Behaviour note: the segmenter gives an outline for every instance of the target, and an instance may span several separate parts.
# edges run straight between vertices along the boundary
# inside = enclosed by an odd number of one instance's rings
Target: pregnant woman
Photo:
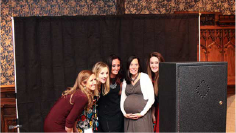
[[[154,102],[154,91],[153,86],[151,80],[147,74],[141,72],[141,70],[140,61],[138,57],[134,56],[130,56],[128,59],[127,66],[126,80],[124,80],[122,88],[121,102],[120,107],[121,105],[121,110],[122,112],[125,117],[124,122],[124,131],[127,132],[153,132],[153,126],[151,112],[151,108]]]

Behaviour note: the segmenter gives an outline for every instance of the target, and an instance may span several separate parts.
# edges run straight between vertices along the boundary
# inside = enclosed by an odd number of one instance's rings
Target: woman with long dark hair
[[[126,78],[123,83],[122,88],[121,102],[120,106],[122,112],[125,117],[124,122],[124,131],[127,132],[153,132],[153,128],[151,112],[151,108],[154,102],[154,91],[153,86],[151,80],[147,74],[141,72],[141,70],[140,61],[138,57],[134,56],[130,56],[128,59],[127,64],[127,69]]]
[[[153,52],[149,54],[147,62],[147,73],[152,81],[154,88],[155,98],[155,102],[152,108],[152,115],[153,123],[155,124],[154,129],[155,132],[159,132],[159,106],[158,89],[159,73],[159,64],[160,62],[164,62],[165,61],[163,57],[160,53],[156,52]]]
[[[114,55],[110,55],[107,60],[107,65],[109,66],[110,76],[109,74],[110,80],[110,91],[105,95],[101,95],[101,96],[98,102],[98,112],[99,124],[98,131],[101,132],[122,132],[123,130],[123,116],[120,109],[120,102],[121,84],[122,80],[123,80],[121,63],[121,59],[117,56],[113,54]]]

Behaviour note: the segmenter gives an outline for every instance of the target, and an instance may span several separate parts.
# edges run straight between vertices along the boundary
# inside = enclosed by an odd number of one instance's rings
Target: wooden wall
[[[215,61],[220,62],[225,61],[223,62],[228,62],[228,86],[234,88],[235,84],[235,16],[233,15],[223,15],[220,13],[203,13],[203,18],[201,15],[200,37],[200,46],[201,44],[200,51],[200,61]],[[199,61],[199,44],[197,49],[198,59]]]
[[[9,126],[13,125],[14,126],[15,126],[17,122],[16,119],[16,103],[15,96],[16,98],[15,91],[15,86],[13,85],[5,85],[0,87],[1,93],[1,132],[15,132],[18,130],[14,129],[9,129]]]

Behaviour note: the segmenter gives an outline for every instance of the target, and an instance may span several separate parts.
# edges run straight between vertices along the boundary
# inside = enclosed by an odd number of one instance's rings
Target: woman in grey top
[[[125,117],[124,122],[124,131],[127,132],[153,132],[153,126],[151,112],[151,108],[154,102],[154,91],[153,86],[151,80],[147,74],[141,72],[141,68],[139,58],[135,56],[130,56],[128,60],[127,67],[126,80],[123,82],[121,100],[121,105],[120,103],[122,113]]]

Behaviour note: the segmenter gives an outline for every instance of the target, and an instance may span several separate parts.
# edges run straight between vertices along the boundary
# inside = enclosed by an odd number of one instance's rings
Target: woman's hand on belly
[[[131,114],[125,114],[125,117],[130,119],[134,119],[134,118],[133,114],[129,113]]]
[[[132,115],[134,119],[138,119],[144,116],[139,113],[134,113],[136,114],[132,114]]]
[[[144,115],[138,114],[140,113],[136,113],[134,114],[125,114],[125,117],[131,119],[138,119]]]

